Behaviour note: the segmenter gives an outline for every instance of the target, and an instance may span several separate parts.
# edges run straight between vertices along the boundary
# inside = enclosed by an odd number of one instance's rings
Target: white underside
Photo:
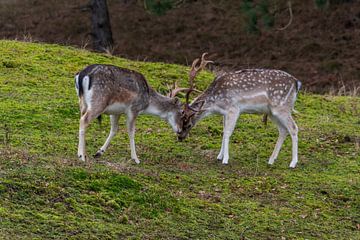
[[[269,109],[268,104],[255,104],[257,105],[249,104],[250,105],[245,104],[241,104],[240,107],[240,113],[257,114],[265,113],[269,113]]]
[[[114,115],[115,115],[128,112],[130,105],[128,105],[120,103],[115,103],[106,107],[106,109],[104,111],[105,114]]]

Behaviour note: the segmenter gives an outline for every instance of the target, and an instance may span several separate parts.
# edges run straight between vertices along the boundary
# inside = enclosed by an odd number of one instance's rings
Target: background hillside
[[[220,65],[231,68],[261,67],[282,69],[289,72],[301,80],[307,90],[319,93],[326,93],[360,95],[360,2],[356,0],[329,0],[329,6],[318,7],[327,0],[292,0],[293,22],[285,31],[276,30],[286,25],[289,20],[289,14],[287,10],[287,0],[265,1],[240,1],[234,0],[220,1],[200,0],[196,1],[188,0],[178,7],[170,10],[160,17],[144,9],[144,1],[126,0],[108,0],[112,27],[115,44],[114,53],[127,58],[140,60],[187,64],[204,51],[209,51]],[[13,0],[11,1],[0,1],[0,38],[14,39],[14,38],[91,47],[90,34],[90,13],[83,8],[89,0],[66,0],[62,1],[52,0],[43,1],[35,0]],[[250,6],[259,6],[263,2],[268,2],[268,16],[258,7],[246,9],[243,2],[250,2]]]
[[[74,85],[74,74],[90,63],[110,63],[142,72],[152,86],[164,94],[167,85],[179,78],[181,86],[186,83],[188,67],[178,65],[131,61],[124,59],[56,45],[27,43],[11,41],[0,41],[0,238],[5,239],[347,239],[360,239],[360,164],[360,99],[355,97],[340,97],[323,96],[301,93],[295,107],[301,113],[294,116],[299,126],[299,163],[297,169],[289,169],[291,154],[291,145],[288,137],[274,166],[267,166],[267,160],[274,147],[278,134],[276,128],[270,123],[266,129],[262,124],[260,116],[250,115],[242,116],[231,139],[229,166],[224,166],[215,159],[221,145],[222,122],[220,117],[212,116],[199,123],[185,142],[177,142],[175,135],[166,123],[157,118],[149,116],[140,116],[137,122],[136,143],[141,164],[136,165],[131,161],[124,116],[120,120],[120,130],[102,159],[82,163],[76,158],[79,111]],[[109,130],[109,118],[105,117],[102,128],[95,123],[91,124],[87,136],[87,147],[89,154],[94,153],[104,142]],[[212,81],[213,75],[205,71],[198,77],[199,89],[203,89]]]

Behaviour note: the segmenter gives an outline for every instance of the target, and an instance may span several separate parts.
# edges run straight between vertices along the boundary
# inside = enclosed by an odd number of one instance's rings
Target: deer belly
[[[259,101],[260,102],[253,101],[255,102],[244,102],[240,103],[240,111],[243,113],[248,113],[253,114],[260,113],[258,114],[265,113],[269,113],[269,106],[267,102]]]
[[[241,112],[246,113],[260,113],[258,114],[265,113],[269,113],[269,101],[266,94],[262,92],[261,93],[244,96],[241,97],[238,102],[240,109]]]
[[[106,109],[104,111],[105,114],[114,114],[125,113],[127,110],[129,106],[125,104],[119,103],[114,103],[106,107]]]
[[[240,107],[240,111],[243,113],[256,114],[269,113],[269,110],[268,105],[262,104],[259,104],[255,105],[243,105]]]

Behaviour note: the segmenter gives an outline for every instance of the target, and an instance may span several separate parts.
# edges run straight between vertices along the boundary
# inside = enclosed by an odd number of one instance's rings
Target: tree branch
[[[291,24],[293,20],[293,15],[291,1],[288,1],[288,5],[290,17],[289,22],[284,27],[276,29],[279,31],[282,31],[288,28]]]

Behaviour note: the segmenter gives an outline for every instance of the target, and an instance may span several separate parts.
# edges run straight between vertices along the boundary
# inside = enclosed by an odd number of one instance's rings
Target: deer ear
[[[205,99],[204,101],[202,101],[200,105],[199,110],[203,110],[202,109],[205,103]]]
[[[202,101],[197,103],[196,107],[196,111],[200,112],[201,111],[203,106],[205,102],[204,100]]]
[[[179,105],[182,103],[180,101],[179,98],[176,97],[175,96],[173,100],[174,104]]]
[[[186,121],[189,122],[191,118],[193,118],[196,113],[197,112],[192,112],[187,116],[186,117]]]

